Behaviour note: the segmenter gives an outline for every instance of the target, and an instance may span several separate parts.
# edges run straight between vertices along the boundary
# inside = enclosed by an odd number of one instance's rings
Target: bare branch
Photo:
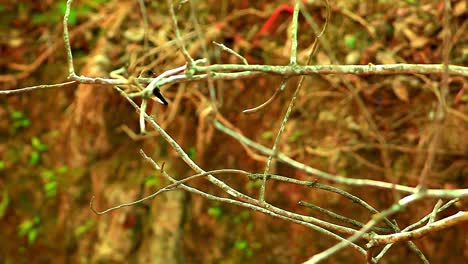
[[[63,33],[65,48],[67,54],[67,58],[69,71],[69,75],[70,77],[75,75],[75,72],[73,62],[73,57],[71,49],[70,40],[68,29],[68,19],[70,14],[71,6],[73,0],[67,0],[66,8],[64,17],[63,22]]]
[[[196,173],[204,173],[205,171],[200,168],[189,156],[177,143],[167,132],[158,125],[154,119],[145,113],[144,114],[145,120],[166,140],[179,155],[186,164],[193,169]],[[233,197],[247,201],[255,201],[255,199],[237,191],[225,183],[219,180],[212,175],[208,175],[208,180],[220,188]],[[114,88],[119,91],[122,96],[140,113],[140,109],[136,103],[122,90],[116,86]]]
[[[296,0],[295,3],[292,21],[292,35],[290,59],[290,65],[296,65],[297,63],[297,49],[298,43],[297,39],[298,27],[298,16],[301,2],[300,0]]]
[[[462,211],[438,221],[429,224],[425,226],[409,232],[401,232],[396,234],[386,235],[378,235],[374,236],[372,240],[368,244],[369,247],[371,247],[393,243],[401,242],[418,239],[429,234],[439,231],[464,222],[468,222],[468,212]]]
[[[284,66],[264,65],[223,64],[214,64],[207,66],[196,66],[196,69],[201,72],[205,72],[210,71],[212,80],[231,80],[257,77],[265,74],[277,75],[287,77],[305,75],[326,74],[344,74],[367,75],[382,75],[411,74],[440,75],[444,72],[442,64],[404,64],[366,65],[297,65],[293,66],[289,65]],[[83,84],[115,86],[116,85],[129,85],[128,81],[120,79],[105,78],[99,77],[90,77],[73,75],[69,79]],[[184,82],[199,81],[208,79],[208,74],[204,73],[191,76],[183,75],[172,75],[161,79],[156,82],[154,86],[162,87],[160,86]],[[468,77],[468,67],[453,65],[449,65],[448,70],[449,74]],[[135,78],[134,81],[141,83],[150,83],[155,78]]]
[[[433,214],[428,214],[430,215],[427,215],[418,221],[400,231],[402,232],[406,232],[412,230],[416,227],[420,225],[424,222],[428,220],[431,216]],[[375,259],[375,263],[379,263],[378,262],[384,255],[393,245],[393,244],[389,243],[391,244],[387,244],[383,250],[373,259]],[[460,199],[454,199],[448,202],[437,210],[437,213],[439,213],[450,207],[452,205]]]
[[[340,221],[347,223],[356,227],[363,228],[364,224],[358,221],[341,215],[313,204],[308,202],[300,201],[298,204],[318,211]],[[393,231],[392,230],[384,228],[374,227],[370,230],[372,231],[388,233]]]
[[[57,88],[64,87],[68,86],[72,84],[76,84],[78,82],[74,81],[68,81],[70,82],[58,83],[60,84],[45,85],[41,85],[28,87],[12,90],[0,90],[0,95],[4,95],[20,93],[33,91],[36,90],[52,88]]]
[[[369,230],[382,220],[387,217],[401,210],[411,203],[421,199],[425,196],[424,192],[417,192],[419,193],[412,194],[403,198],[393,205],[388,209],[380,213],[373,216],[371,220],[366,223],[364,227],[360,229],[357,233],[347,239],[348,242],[353,242],[365,235]],[[315,255],[303,264],[312,264],[317,263],[329,257],[335,253],[343,249],[349,245],[342,241],[334,246],[320,253]]]
[[[211,42],[223,50],[233,55],[241,60],[245,65],[249,65],[248,61],[245,58],[235,51],[221,43],[219,43],[215,41]]]
[[[121,208],[135,205],[143,202],[147,200],[155,198],[158,195],[162,193],[176,189],[182,184],[186,183],[197,178],[204,177],[211,175],[221,174],[225,173],[238,174],[248,175],[249,173],[241,170],[231,169],[222,169],[218,170],[215,170],[207,172],[200,173],[186,178],[182,180],[176,181],[160,189],[152,194],[135,201],[121,204],[99,212],[94,209],[93,205],[94,195],[90,202],[90,207],[93,212],[98,215],[102,215]],[[165,173],[163,169],[163,164],[159,171],[163,174]],[[142,152],[144,156],[147,156]]]
[[[276,99],[280,92],[282,92],[287,83],[287,78],[284,78],[281,84],[271,97],[266,101],[260,105],[253,108],[248,109],[241,111],[244,113],[251,114],[249,113],[254,113],[262,109],[267,106]]]
[[[345,74],[368,75],[380,75],[403,74],[424,74],[428,75],[435,74],[442,74],[444,71],[444,66],[441,64],[392,64],[376,65],[372,64],[366,65],[313,65],[295,66],[287,65],[283,66],[265,65],[223,64],[215,64],[207,66],[197,66],[197,70],[200,72],[205,72],[209,70],[213,72],[249,71],[254,72],[261,72],[285,76],[292,76],[318,74]],[[452,65],[449,65],[448,70],[450,74],[455,75],[468,76],[468,67]]]
[[[283,153],[279,152],[277,156],[278,160],[286,163],[309,174],[317,176],[324,179],[343,184],[358,186],[369,186],[377,188],[393,190],[404,193],[414,194],[419,192],[419,188],[373,180],[349,178],[337,175],[330,174],[294,160],[290,158]],[[214,126],[219,130],[231,136],[240,142],[249,146],[257,150],[266,155],[271,155],[272,150],[261,145],[245,137],[226,127],[218,121],[214,121]],[[425,192],[427,197],[448,198],[459,198],[468,196],[468,189],[427,189]]]
[[[447,111],[446,98],[448,90],[449,68],[449,59],[451,47],[450,40],[450,8],[451,10],[450,0],[444,0],[443,34],[443,46],[442,50],[443,56],[443,66],[442,79],[441,83],[439,101],[436,112],[435,120],[435,126],[433,134],[431,140],[429,144],[429,151],[421,173],[419,179],[419,186],[424,189],[426,185],[426,180],[434,162],[436,155],[435,151],[439,144],[446,113]]]
[[[306,226],[321,233],[328,235],[338,240],[348,244],[353,248],[365,256],[366,251],[359,246],[353,243],[346,240],[332,232],[326,229],[311,223],[303,221],[299,219],[293,218],[289,216],[280,214],[274,211],[270,210],[270,208],[264,208],[257,204],[251,204],[247,202],[238,201],[233,199],[218,197],[201,191],[183,184],[179,187],[189,192],[197,194],[207,199],[236,205],[240,206],[267,214],[271,216],[279,218],[287,221],[292,222]],[[142,152],[143,157],[149,162],[150,162],[155,169],[159,171],[161,167],[149,157]],[[177,182],[165,172],[163,172],[163,175],[172,182]],[[279,211],[288,212],[283,210],[279,209]]]
[[[173,2],[172,0],[167,0],[167,1],[169,8],[171,19],[172,17],[173,29],[174,31],[176,36],[176,40],[185,58],[187,63],[190,65],[194,62],[187,50],[184,43],[183,43],[179,29],[177,19],[174,11]]]

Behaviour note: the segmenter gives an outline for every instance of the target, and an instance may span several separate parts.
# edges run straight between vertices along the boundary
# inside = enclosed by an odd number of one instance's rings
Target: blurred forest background
[[[201,197],[178,191],[170,192],[144,203],[97,217],[89,208],[90,197],[95,196],[94,205],[100,210],[150,194],[168,183],[138,154],[140,148],[157,161],[165,163],[165,170],[178,179],[195,174],[155,132],[139,137],[138,114],[113,88],[96,85],[73,85],[65,88],[51,89],[0,97],[0,263],[96,263],[298,263],[333,245],[336,241],[305,227],[232,205],[211,202]],[[383,76],[319,75],[307,77],[280,143],[280,151],[315,168],[349,177],[365,178],[416,186],[427,155],[428,141],[433,130],[440,76],[412,74]],[[330,64],[335,58],[341,64],[441,63],[443,1],[435,0],[330,0],[331,18],[324,36],[331,46],[319,46],[311,64]],[[125,66],[127,76],[137,76],[148,68],[157,73],[183,65],[185,61],[176,44],[166,1],[144,1],[147,17],[143,16],[137,0],[83,0],[74,2],[69,27],[77,75],[109,77],[111,71]],[[212,41],[224,44],[241,54],[252,64],[285,65],[289,63],[291,9],[293,1],[197,0],[196,15],[204,34],[202,39],[196,33],[186,1],[174,1],[182,36],[192,57],[203,58],[205,44],[212,63],[240,63],[238,58],[214,45]],[[0,1],[0,90],[13,89],[34,85],[58,83],[66,79],[68,71],[62,35],[65,1]],[[245,149],[240,143],[215,128],[211,122],[209,92],[205,81],[161,87],[169,106],[151,103],[148,109],[159,123],[204,170],[236,168],[263,173],[266,157]],[[294,78],[276,100],[257,113],[243,115],[242,110],[264,103],[282,82],[279,76],[262,76],[257,78],[216,82],[218,119],[254,141],[271,148],[298,78]],[[449,78],[448,109],[437,154],[428,177],[428,186],[435,188],[468,188],[468,101],[466,78],[454,76]],[[298,205],[299,200],[309,202],[366,223],[372,215],[339,196],[319,190],[282,183],[268,184],[267,201],[284,209],[331,220],[318,212]],[[468,263],[468,227],[465,223],[414,241],[432,263]],[[450,64],[468,66],[467,1],[452,0]],[[397,199],[394,192],[368,188],[339,186],[379,209],[385,209]],[[436,200],[428,198],[395,215],[401,228],[431,212]],[[315,36],[301,15],[299,21],[299,63],[305,63]],[[404,242],[393,247],[383,259],[382,263],[415,263],[419,261]],[[325,1],[303,1],[315,22],[322,27],[326,17]],[[225,177],[226,182],[250,195],[258,195],[258,183],[239,177]],[[278,161],[270,172],[300,179],[314,180],[312,176]],[[328,258],[327,263],[355,263],[365,261],[350,248]],[[376,126],[370,126],[344,82],[353,86],[361,97]],[[223,195],[221,190],[202,179],[190,183],[206,192]],[[447,215],[467,207],[463,200],[442,214]],[[388,145],[385,151],[378,137],[384,138]]]

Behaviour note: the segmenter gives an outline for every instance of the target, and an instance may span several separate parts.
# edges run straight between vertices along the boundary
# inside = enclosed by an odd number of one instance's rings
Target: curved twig
[[[266,101],[260,105],[256,107],[244,110],[242,112],[247,114],[254,113],[262,109],[267,106],[276,99],[280,92],[282,92],[287,83],[287,79],[285,78],[281,84],[271,97]]]
[[[90,207],[93,212],[98,215],[102,215],[121,208],[131,206],[153,198],[162,193],[176,189],[180,185],[197,178],[224,173],[232,173],[248,175],[249,173],[245,171],[234,169],[219,169],[221,170],[216,170],[200,173],[186,178],[182,180],[177,181],[162,188],[152,194],[132,202],[126,203],[121,204],[102,211],[96,211],[93,206],[94,195],[90,202]],[[161,166],[159,171],[163,174],[164,173],[163,166]]]

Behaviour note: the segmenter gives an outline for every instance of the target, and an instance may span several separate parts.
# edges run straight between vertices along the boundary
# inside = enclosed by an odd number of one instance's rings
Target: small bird
[[[168,105],[168,103],[161,93],[159,87],[154,87],[152,92],[154,96],[155,96],[157,101],[164,105]],[[156,76],[156,74],[151,70],[144,70],[140,75],[141,78],[155,78]]]

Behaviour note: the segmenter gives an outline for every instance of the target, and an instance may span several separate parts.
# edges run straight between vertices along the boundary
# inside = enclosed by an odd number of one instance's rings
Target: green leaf
[[[42,143],[39,139],[40,138],[34,137],[31,140],[31,145],[37,150],[42,152],[48,150],[48,146],[47,145]]]
[[[57,193],[57,183],[56,181],[52,181],[47,183],[44,185],[44,190],[46,194],[46,197],[49,198],[55,197]]]
[[[25,220],[19,225],[18,230],[18,234],[21,236],[23,236],[30,232],[34,227],[40,223],[40,218],[37,216],[33,217],[35,218]]]
[[[19,111],[13,111],[11,112],[10,113],[10,117],[13,121],[13,125],[12,125],[14,129],[20,128],[22,127],[26,127],[30,126],[31,122],[26,116],[23,112]],[[16,131],[15,129],[14,132]]]
[[[468,93],[464,94],[461,96],[461,101],[466,102],[468,101]]]
[[[66,10],[66,1],[57,1],[50,10],[42,13],[33,14],[31,20],[32,24],[55,24],[62,21],[64,15]],[[70,10],[70,14],[68,18],[68,25],[74,25],[77,23],[77,19],[79,15],[89,13],[91,9],[84,5],[80,5]]]
[[[0,171],[4,170],[6,167],[5,162],[2,160],[0,160]]]
[[[32,151],[30,154],[30,159],[29,161],[30,165],[34,165],[33,166],[38,164],[40,160],[40,153],[36,151]]]
[[[246,227],[246,229],[249,233],[250,232],[252,231],[254,226],[253,222],[249,222]]]
[[[2,199],[0,203],[0,219],[2,219],[5,214],[6,211],[9,205],[10,201],[9,199],[9,195],[7,190],[4,190],[2,194]]]
[[[21,119],[19,120],[18,120],[13,123],[13,127],[16,128],[26,127],[30,126],[31,121],[28,119]]]
[[[195,160],[196,160],[197,155],[196,150],[196,148],[194,147],[190,147],[188,150],[188,154],[190,158],[190,159]]]
[[[271,131],[266,131],[261,134],[261,138],[266,139],[271,139],[273,136],[273,132]]]
[[[49,13],[51,12],[46,12],[48,13],[33,14],[31,19],[31,23],[35,25],[41,24],[45,24],[49,23],[50,24],[57,23],[59,19],[59,17]]]
[[[252,182],[252,180],[248,182],[247,185],[249,187],[255,188],[258,187],[262,186],[263,182],[262,180],[253,180]]]
[[[94,10],[93,9],[89,4],[84,3],[84,4],[80,6],[77,10],[77,15],[78,17],[89,14],[90,13]]]
[[[33,229],[29,231],[27,235],[28,240],[29,244],[32,244],[36,239],[38,234],[38,230],[37,229]]]
[[[300,131],[295,131],[294,134],[289,137],[288,137],[287,141],[290,143],[292,143],[296,141],[298,141],[296,140],[304,134]]]
[[[106,3],[110,0],[93,0],[92,2],[99,5],[100,4]]]
[[[56,11],[60,16],[61,17],[65,14],[66,8],[66,2],[64,1],[60,1],[59,3],[58,1],[54,7],[54,8]],[[72,8],[69,15],[68,22],[69,25],[75,25],[77,22],[77,12]]]
[[[238,250],[244,251],[244,250],[248,249],[248,242],[246,240],[240,239],[235,241],[234,247]]]
[[[213,207],[210,207],[208,210],[208,214],[216,218],[218,218],[222,215],[222,211],[221,207],[217,206]]]
[[[357,38],[356,36],[351,34],[346,34],[348,35],[345,35],[344,39],[344,43],[348,48],[352,49],[356,48]]]
[[[56,176],[55,177],[55,172],[52,170],[43,170],[40,175],[44,178],[44,180],[48,181],[53,180],[55,180]]]
[[[31,143],[34,148],[35,146],[35,148],[41,144],[40,140],[36,137],[32,137],[31,139]]]
[[[63,165],[58,168],[57,169],[57,173],[62,174],[66,174],[64,173],[68,172],[68,167],[64,165]]]
[[[20,128],[21,127],[29,127],[31,123],[30,119],[23,119],[19,121]]]
[[[246,220],[250,217],[250,212],[245,210],[243,211],[239,214],[234,217],[234,223],[238,224],[245,221]]]
[[[18,235],[22,236],[26,235],[31,228],[32,228],[33,224],[30,220],[26,220],[19,225],[18,230]]]
[[[19,111],[14,111],[10,113],[10,115],[11,119],[18,120],[23,118],[24,117],[24,113]]]
[[[95,226],[95,221],[90,219],[83,224],[78,226],[75,230],[75,235],[78,236],[79,236],[87,232],[92,228]]]
[[[250,212],[246,210],[243,210],[239,215],[240,219],[245,220],[247,220],[250,216]]]
[[[145,178],[144,182],[144,186],[149,188],[150,187],[158,186],[159,182],[158,178],[157,178],[154,176],[149,176]]]

